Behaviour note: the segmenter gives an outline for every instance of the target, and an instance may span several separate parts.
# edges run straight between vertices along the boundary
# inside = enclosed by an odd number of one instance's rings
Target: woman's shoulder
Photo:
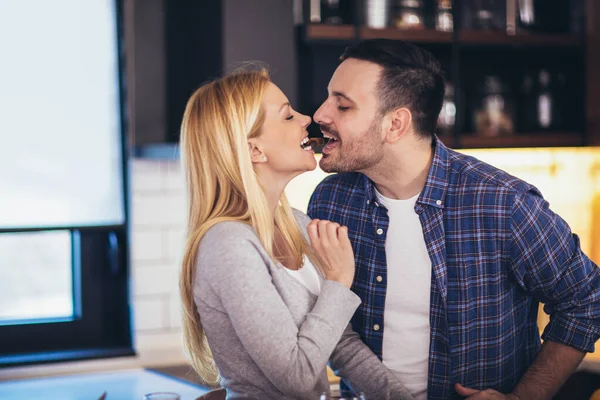
[[[243,222],[235,221],[225,221],[217,223],[208,229],[201,239],[198,250],[198,261],[203,261],[212,262],[216,260],[230,260],[246,254],[249,252],[255,253],[259,247],[261,249],[260,241],[251,226]]]
[[[311,222],[311,218],[305,213],[301,211],[294,208],[292,208],[292,211],[295,218],[300,227],[305,228]]]
[[[253,228],[249,224],[239,221],[223,221],[215,224],[207,230],[203,237],[202,242],[223,242],[224,239],[252,239],[257,238]]]

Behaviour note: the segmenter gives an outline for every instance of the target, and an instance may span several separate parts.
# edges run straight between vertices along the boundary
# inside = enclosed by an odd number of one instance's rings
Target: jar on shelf
[[[394,19],[394,24],[397,29],[425,29],[425,8],[423,0],[397,0]]]
[[[445,93],[441,111],[438,117],[437,126],[439,135],[445,135],[443,136],[452,135],[456,119],[456,109],[454,91],[454,85],[450,82],[446,82]]]
[[[436,31],[451,32],[453,31],[452,0],[437,0],[436,25]]]
[[[477,93],[476,106],[473,113],[473,124],[477,135],[486,137],[505,136],[514,134],[514,102],[510,90],[507,85],[503,84],[498,76],[485,76],[484,82]]]

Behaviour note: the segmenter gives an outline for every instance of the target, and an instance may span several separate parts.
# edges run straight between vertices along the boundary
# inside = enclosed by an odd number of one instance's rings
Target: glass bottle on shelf
[[[564,75],[560,73],[553,75],[547,69],[542,69],[535,74],[528,73],[524,76],[523,83],[521,87],[521,103],[519,107],[521,129],[530,132],[539,132],[555,130],[561,130],[563,122],[563,110],[559,100],[564,97],[561,92],[564,85]]]
[[[558,100],[556,83],[549,71],[542,69],[538,75],[539,94],[537,98],[537,112],[536,117],[540,130],[550,130],[559,129],[561,122],[561,109]],[[557,78],[561,77],[557,74]]]
[[[340,0],[321,0],[321,19],[322,23],[334,25],[339,25],[344,23],[344,21],[340,4]]]
[[[505,30],[506,26],[506,0],[473,0],[462,5],[462,9],[466,19],[466,28],[478,30]]]
[[[477,105],[473,114],[473,123],[477,135],[488,137],[503,136],[514,134],[513,111],[513,103],[510,92],[507,86],[503,84],[499,77],[491,75],[485,77],[484,83],[478,94]]]
[[[456,108],[454,96],[454,85],[450,82],[446,82],[445,93],[441,111],[438,117],[437,125],[439,134],[444,136],[449,135],[453,133],[454,126],[456,118]]]
[[[368,27],[372,28],[381,29],[386,27],[389,25],[391,6],[391,0],[365,0],[364,4],[365,8],[365,22]]]
[[[446,32],[452,32],[453,30],[452,0],[437,0],[436,26],[436,30]]]
[[[539,13],[535,0],[518,0],[517,4],[518,12],[518,18],[519,28],[526,31],[534,31],[539,29]]]
[[[397,0],[394,21],[395,27],[399,29],[425,29],[425,8],[422,0]]]

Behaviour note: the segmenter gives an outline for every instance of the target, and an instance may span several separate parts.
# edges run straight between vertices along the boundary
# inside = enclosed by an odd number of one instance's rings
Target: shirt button
[[[373,328],[375,331],[379,331],[380,327],[378,324],[375,324],[373,327]]]
[[[376,231],[378,235],[382,235],[383,233],[383,229],[379,228],[380,229],[376,229],[378,230]]]
[[[382,276],[377,276],[376,279],[378,282],[382,282],[383,279]]]
[[[369,204],[370,204],[370,200],[367,200],[366,203]]]
[[[379,207],[379,203],[377,202],[376,202],[373,204],[377,207]]]
[[[436,203],[437,205],[441,205],[442,203],[442,201],[441,200],[437,200]]]

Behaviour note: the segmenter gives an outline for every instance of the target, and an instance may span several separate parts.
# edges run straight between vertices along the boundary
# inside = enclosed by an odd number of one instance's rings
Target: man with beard
[[[427,51],[400,41],[379,39],[360,42],[346,50],[328,86],[328,97],[313,116],[327,140],[320,165],[325,172],[339,172],[326,178],[315,190],[308,209],[311,218],[335,221],[348,227],[355,254],[356,272],[352,288],[363,301],[352,321],[354,330],[400,379],[417,399],[550,399],[600,337],[600,270],[580,249],[579,242],[565,221],[551,211],[537,188],[479,160],[448,149],[434,134],[444,94],[444,81],[439,62]],[[537,324],[538,301],[552,317],[540,340]]]

